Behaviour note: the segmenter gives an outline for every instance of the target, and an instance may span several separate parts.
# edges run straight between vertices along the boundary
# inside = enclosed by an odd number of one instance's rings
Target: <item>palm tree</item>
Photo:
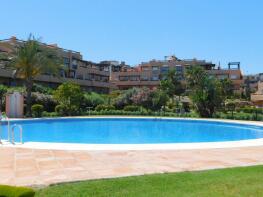
[[[40,44],[39,40],[35,39],[31,34],[26,42],[22,43],[17,46],[14,52],[13,57],[9,65],[13,67],[15,71],[14,76],[24,80],[26,88],[26,108],[27,116],[31,116],[31,96],[34,79],[38,76],[42,74],[47,74],[58,75],[61,68],[62,62],[60,58],[58,57],[55,49],[44,45]]]

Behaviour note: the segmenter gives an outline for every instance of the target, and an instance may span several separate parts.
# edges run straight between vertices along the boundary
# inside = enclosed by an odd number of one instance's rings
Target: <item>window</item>
[[[177,72],[183,72],[183,67],[180,65],[176,65],[176,67],[175,67]]]
[[[109,67],[107,65],[105,68],[104,66],[104,71],[109,71]]]
[[[238,75],[231,74],[230,77],[230,79],[238,79],[239,78]]]
[[[75,59],[74,59],[71,61],[73,62],[71,63],[76,65],[77,64],[77,60]]]
[[[152,79],[154,81],[158,81],[159,80],[159,76],[153,76]]]
[[[143,66],[142,69],[142,71],[148,71],[149,69],[149,67],[147,66]]]
[[[158,71],[159,70],[159,66],[152,66],[152,70],[154,71]]]
[[[69,58],[64,58],[64,64],[69,64],[70,60]]]
[[[65,68],[69,68],[69,64],[70,66],[69,62],[70,62],[69,58],[64,58],[64,64]]]
[[[60,70],[60,75],[61,77],[65,77],[65,71],[64,70]]]
[[[228,77],[228,75],[218,75],[218,79],[227,79]]]
[[[120,76],[119,79],[121,81],[128,81],[128,77],[126,76]]]
[[[78,65],[74,65],[73,63],[72,68],[73,69],[77,69],[78,67]]]
[[[70,71],[69,78],[75,78],[75,71]]]
[[[78,65],[77,64],[77,60],[75,59],[73,59],[72,63],[72,67],[73,69],[77,69]]]
[[[161,73],[168,73],[169,69],[169,66],[167,65],[163,65],[161,68]]]
[[[148,81],[150,79],[146,76],[141,76],[141,80],[144,81]]]
[[[130,76],[130,81],[139,81],[139,76]]]
[[[83,80],[83,75],[82,74],[78,74],[77,77],[77,79],[79,79]]]
[[[85,80],[91,80],[91,75],[89,73],[85,75]]]

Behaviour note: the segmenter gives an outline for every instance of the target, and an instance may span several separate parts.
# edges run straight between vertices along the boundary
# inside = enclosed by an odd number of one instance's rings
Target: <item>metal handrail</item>
[[[14,144],[15,144],[15,138],[14,129],[17,127],[19,127],[20,135],[20,143],[23,144],[23,130],[21,125],[15,124],[12,126],[12,136],[11,143]]]
[[[2,144],[1,138],[2,136],[2,132],[1,121],[0,124],[0,144]],[[1,120],[1,119],[0,118],[0,120]]]
[[[1,120],[0,118],[1,122],[4,120],[7,122],[8,128],[8,140],[10,143],[10,121],[8,117],[6,115],[5,117],[1,116]],[[2,144],[1,138],[2,132],[2,128],[0,131],[0,144]]]
[[[6,115],[5,120],[7,121],[8,125],[8,140],[10,143],[10,121],[8,117]]]

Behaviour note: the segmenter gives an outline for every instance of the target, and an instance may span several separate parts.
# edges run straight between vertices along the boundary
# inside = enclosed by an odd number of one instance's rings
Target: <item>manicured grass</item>
[[[256,166],[252,167],[233,168],[218,170],[213,170],[197,172],[171,173],[122,178],[103,180],[87,181],[55,185],[37,191],[37,196],[46,197],[57,197],[59,196],[68,197],[74,196],[83,197],[91,196],[102,197],[173,197],[177,196],[182,197],[193,197],[200,196],[204,197],[231,196],[245,196],[243,197],[252,196],[263,196],[263,166]]]
[[[23,187],[17,187],[4,185],[0,185],[0,197],[34,197],[35,193],[35,191],[29,188]]]

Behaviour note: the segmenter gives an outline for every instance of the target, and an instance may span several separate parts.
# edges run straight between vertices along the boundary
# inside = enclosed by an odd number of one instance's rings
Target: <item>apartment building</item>
[[[46,47],[53,48],[57,51],[59,56],[63,59],[64,69],[60,72],[61,77],[55,77],[49,74],[45,74],[38,76],[35,80],[36,83],[47,85],[51,87],[56,87],[60,84],[64,82],[74,82],[82,86],[82,88],[87,90],[105,93],[109,92],[111,87],[111,83],[109,83],[110,74],[108,65],[99,64],[89,61],[83,60],[81,53],[76,51],[60,48],[55,44],[51,44],[39,43]],[[11,86],[22,85],[23,81],[20,79],[14,79],[12,76],[13,70],[7,68],[6,65],[9,60],[8,59],[1,58],[0,63],[0,83]],[[0,40],[0,55],[3,54],[8,56],[14,51],[15,47],[23,43],[23,40],[19,40],[15,37],[11,37],[10,39]]]
[[[263,73],[258,73],[260,74],[249,75],[245,75],[244,78],[244,83],[246,88],[249,88],[250,91],[254,93],[255,92],[258,90],[258,82],[263,81]]]
[[[259,80],[257,83],[257,91],[255,93],[251,94],[251,100],[253,103],[255,105],[259,107],[263,107],[263,73],[259,73],[261,74],[257,75]]]
[[[211,62],[208,62],[204,60],[190,59],[179,59],[174,56],[169,56],[162,60],[152,60],[148,62],[142,62],[139,66],[133,67],[125,66],[116,71],[112,71],[111,78],[111,82],[119,89],[127,89],[133,87],[147,87],[152,88],[157,87],[160,83],[160,81],[171,68],[173,68],[179,73],[182,80],[185,80],[185,72],[188,67],[193,66],[200,66],[204,68],[210,75],[214,76],[219,79],[227,78],[232,80],[234,87],[234,91],[238,92],[242,91],[241,86],[243,83],[243,77],[240,68],[240,63],[236,62],[229,63],[228,68],[226,69],[222,69]]]
[[[80,52],[60,48],[55,44],[51,44],[39,43],[44,46],[55,49],[63,60],[64,68],[60,73],[61,77],[55,77],[49,74],[44,74],[36,78],[35,82],[53,87],[55,87],[64,82],[74,82],[80,85],[85,89],[89,91],[94,91],[103,93],[107,93],[113,89],[126,89],[134,87],[146,87],[153,88],[159,86],[160,81],[171,68],[175,68],[184,82],[185,78],[185,71],[188,67],[197,65],[202,67],[211,75],[221,79],[227,78],[232,80],[234,85],[234,90],[238,92],[242,91],[242,85],[244,81],[240,68],[240,62],[235,62],[229,63],[228,68],[223,69],[210,62],[204,60],[190,59],[179,59],[174,56],[166,56],[164,60],[152,60],[148,62],[143,62],[137,66],[131,67],[124,62],[112,61],[103,61],[96,63],[84,60]],[[19,85],[23,85],[23,81],[20,79],[13,79],[13,70],[7,68],[6,65],[9,60],[10,59],[1,57],[2,54],[9,56],[13,52],[15,47],[23,43],[23,40],[19,40],[13,36],[10,39],[0,40],[0,83],[11,86]]]

